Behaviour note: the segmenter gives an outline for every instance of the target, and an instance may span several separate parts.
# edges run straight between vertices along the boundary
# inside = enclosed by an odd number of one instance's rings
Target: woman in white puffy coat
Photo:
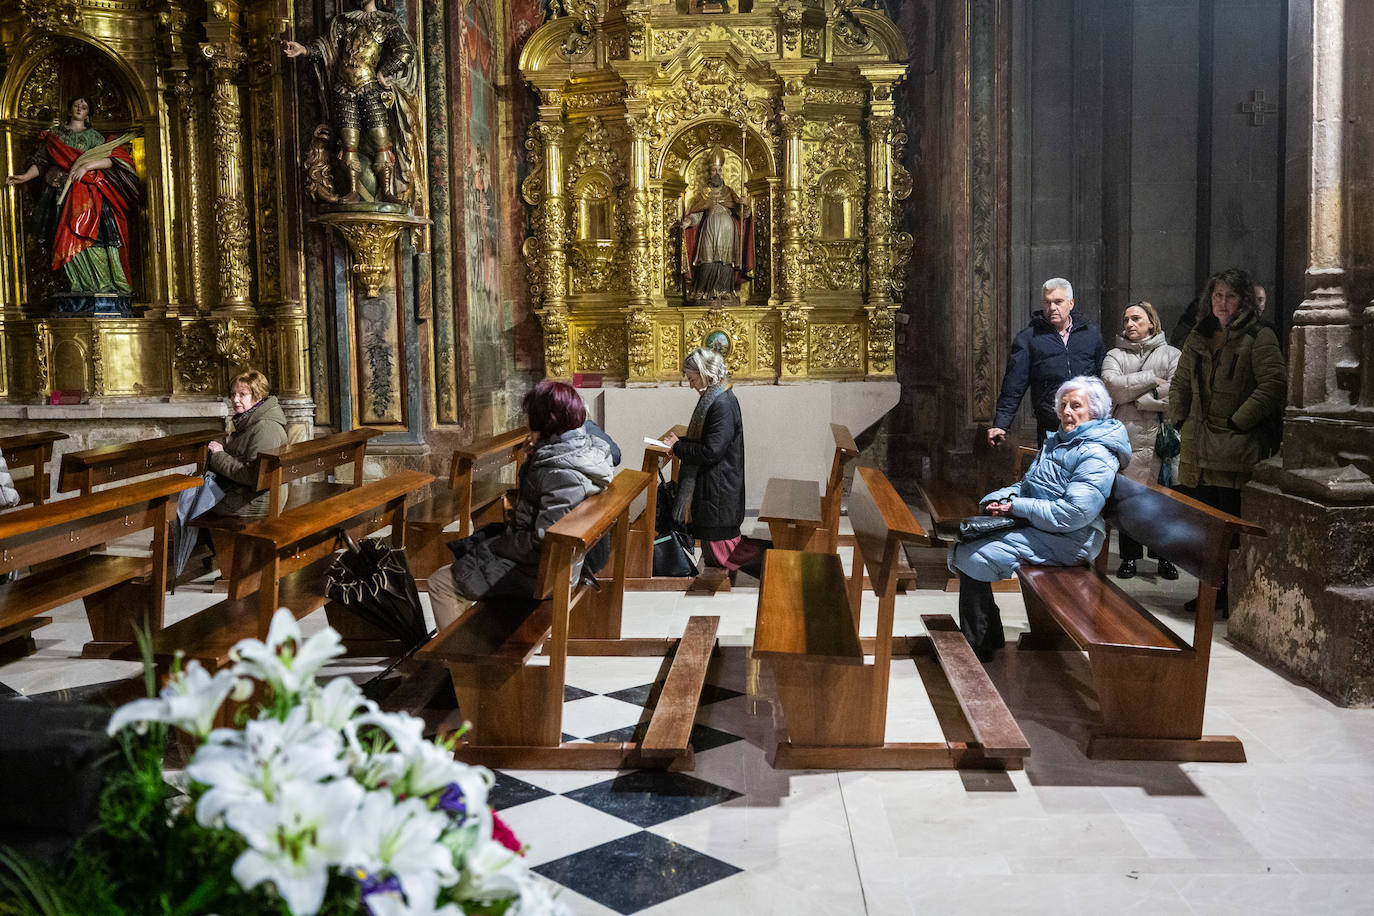
[[[1127,428],[1132,449],[1132,459],[1123,473],[1142,482],[1157,483],[1161,465],[1154,448],[1160,423],[1168,405],[1170,387],[1181,352],[1168,344],[1156,310],[1149,302],[1141,301],[1128,306],[1123,315],[1122,330],[1115,347],[1106,354],[1101,375],[1114,404],[1113,416]],[[1118,579],[1136,576],[1136,563],[1142,556],[1142,546],[1123,534],[1119,538],[1121,562],[1117,572]],[[1161,578],[1176,579],[1178,572],[1169,561],[1160,558],[1157,569]]]

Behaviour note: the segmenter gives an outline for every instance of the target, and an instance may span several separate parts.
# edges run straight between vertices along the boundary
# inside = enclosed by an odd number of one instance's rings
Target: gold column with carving
[[[626,311],[626,332],[628,351],[628,382],[653,382],[657,373],[653,342],[653,324],[647,313],[652,290],[650,271],[653,261],[650,243],[649,141],[653,127],[641,110],[627,117],[626,122],[630,140],[628,206],[630,305]]]
[[[206,277],[204,227],[198,202],[205,197],[204,178],[200,167],[199,142],[203,129],[199,107],[189,72],[183,69],[177,71],[168,92],[176,120],[180,127],[179,148],[183,154],[179,164],[183,169],[178,205],[184,228],[181,237],[185,269],[185,287],[182,291],[183,302],[189,299],[195,311],[206,311],[209,300]]]
[[[202,44],[201,49],[211,68],[212,86],[210,102],[212,156],[215,170],[214,243],[218,256],[218,309],[230,314],[251,314],[249,247],[249,216],[246,205],[240,91],[236,81],[239,68],[247,56],[241,46],[230,36],[224,40]],[[208,34],[212,23],[207,23]]]
[[[543,247],[540,253],[545,307],[535,311],[540,317],[544,333],[546,373],[551,378],[569,377],[570,373],[567,294],[566,217],[563,187],[563,159],[562,140],[566,129],[560,122],[562,115],[561,93],[555,90],[542,91],[542,103],[539,110],[541,120],[533,127],[543,146],[544,174],[544,194],[540,219],[543,230]]]
[[[805,281],[803,238],[803,154],[802,133],[806,118],[794,108],[800,104],[800,97],[790,94],[783,100],[788,109],[778,115],[783,138],[783,196],[781,220],[782,271],[779,284],[783,295],[781,323],[782,333],[780,379],[805,377],[808,372],[808,307],[804,301]]]

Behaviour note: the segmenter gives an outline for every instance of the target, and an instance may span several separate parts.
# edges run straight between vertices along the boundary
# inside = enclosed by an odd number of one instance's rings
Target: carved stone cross
[[[1240,110],[1244,113],[1250,114],[1252,119],[1252,126],[1261,126],[1265,124],[1267,116],[1278,112],[1278,104],[1267,100],[1265,90],[1256,89],[1251,92],[1252,100],[1241,103]]]

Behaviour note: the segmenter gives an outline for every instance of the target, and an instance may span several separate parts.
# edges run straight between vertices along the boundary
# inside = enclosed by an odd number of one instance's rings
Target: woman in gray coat
[[[521,468],[517,501],[506,525],[487,526],[470,536],[450,544],[456,562],[438,570],[429,577],[429,596],[436,626],[441,630],[457,619],[474,601],[488,597],[531,597],[536,586],[543,538],[547,529],[588,497],[605,489],[613,478],[610,448],[605,441],[584,431],[585,405],[575,389],[564,383],[544,380],[526,395],[525,407],[531,432],[527,441],[527,457]]]
[[[1101,377],[1113,401],[1113,416],[1124,425],[1129,435],[1132,452],[1131,463],[1121,473],[1142,482],[1157,483],[1162,464],[1155,454],[1155,442],[1163,415],[1167,411],[1170,388],[1179,360],[1179,351],[1167,343],[1157,312],[1149,302],[1141,301],[1127,307],[1123,316],[1122,332],[1104,360]],[[1143,556],[1143,547],[1122,532],[1118,532],[1121,564],[1116,577],[1128,580],[1136,575],[1136,563]],[[1157,567],[1159,578],[1171,580],[1178,578],[1178,572],[1170,561],[1159,557]]]

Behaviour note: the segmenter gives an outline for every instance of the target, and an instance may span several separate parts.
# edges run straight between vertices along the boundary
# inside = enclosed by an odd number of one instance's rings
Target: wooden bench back
[[[26,568],[38,563],[89,550],[92,546],[110,541],[148,527],[157,522],[147,514],[151,505],[166,520],[166,501],[170,498],[174,507],[176,493],[201,484],[200,478],[179,474],[173,474],[80,496],[16,510],[0,515],[0,573]]]
[[[529,433],[528,427],[519,427],[487,438],[475,441],[465,446],[454,450],[450,465],[449,486],[456,491],[466,486],[470,488],[475,474],[481,470],[501,467],[509,463],[515,463],[517,472],[525,457],[525,441]]]
[[[1112,525],[1208,585],[1219,588],[1226,574],[1230,550],[1236,546],[1238,536],[1242,534],[1265,536],[1265,530],[1260,526],[1220,511],[1174,491],[1137,481],[1118,472],[1105,516]]]
[[[78,491],[86,496],[97,486],[194,464],[194,474],[198,476],[204,472],[208,455],[208,442],[225,437],[223,429],[204,429],[196,431],[66,453],[62,455],[57,492],[64,493]]]
[[[856,471],[849,499],[849,518],[854,532],[856,549],[869,569],[874,592],[881,598],[895,593],[898,556],[902,542],[918,542],[924,546],[928,541],[926,533],[882,472],[876,468],[858,467]]]
[[[234,552],[229,595],[234,601],[255,592],[262,586],[261,573],[268,553],[280,557],[279,579],[332,553],[338,548],[338,532],[345,529],[357,538],[392,523],[392,547],[404,548],[404,518],[397,519],[393,514],[409,495],[433,482],[433,475],[418,471],[404,470],[380,479],[364,483],[319,501],[301,505],[277,516],[251,524],[239,532]]]
[[[29,476],[14,478],[14,485],[20,497],[19,507],[29,504],[41,505],[48,500],[51,485],[48,463],[52,458],[53,442],[69,438],[68,434],[55,431],[40,431],[0,437],[0,452],[4,457],[12,476],[16,470],[30,469]]]
[[[570,569],[614,524],[617,528],[612,543],[612,555],[615,566],[615,577],[623,581],[629,507],[649,484],[650,476],[644,471],[624,470],[615,476],[607,489],[584,500],[546,531],[535,595],[539,598],[547,598],[560,583],[558,571]]]
[[[363,481],[363,462],[368,441],[382,433],[379,429],[359,428],[259,452],[257,459],[257,489],[269,491],[270,497],[268,517],[277,517],[282,511],[282,485],[351,464],[354,468],[351,489],[359,487]]]
[[[859,450],[848,428],[840,424],[831,424],[832,437],[835,445],[830,470],[821,499],[822,519],[822,527],[828,534],[828,548],[833,551],[838,545],[838,530],[843,498],[843,486],[846,468],[851,461],[858,457]]]

